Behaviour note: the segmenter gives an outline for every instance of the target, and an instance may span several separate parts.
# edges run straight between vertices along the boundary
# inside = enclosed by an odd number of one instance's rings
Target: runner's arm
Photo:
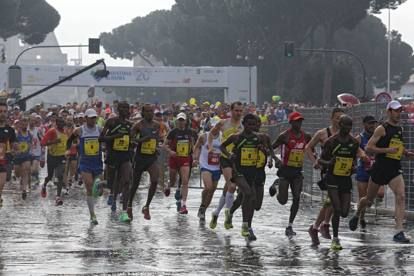
[[[317,159],[316,159],[314,154],[316,145],[320,142],[320,138],[321,132],[319,131],[317,131],[307,144],[305,148],[305,152],[309,159],[314,165],[315,168],[318,168],[319,166]]]
[[[373,135],[372,136],[369,140],[365,148],[368,153],[377,154],[397,153],[397,148],[380,148],[376,146],[377,142],[383,137],[386,135],[385,128],[381,125],[376,128]]]
[[[198,162],[201,152],[201,148],[205,141],[207,135],[205,133],[204,135],[200,135],[196,142],[195,146],[194,144],[193,160]]]
[[[238,134],[233,134],[221,144],[220,149],[224,156],[226,156],[229,160],[231,157],[232,153],[230,153],[228,152],[226,147],[234,142],[238,136]]]

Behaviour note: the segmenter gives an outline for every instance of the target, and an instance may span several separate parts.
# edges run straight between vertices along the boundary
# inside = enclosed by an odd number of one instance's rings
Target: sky
[[[144,16],[152,11],[160,9],[170,9],[175,2],[174,0],[118,0],[114,1],[106,0],[46,0],[61,14],[61,20],[59,26],[55,29],[55,33],[60,44],[88,44],[88,38],[98,37],[101,32],[109,32],[113,29],[121,25],[128,23],[137,16]],[[403,36],[403,40],[407,42],[414,47],[414,0],[409,0],[397,9],[391,12],[391,28],[399,31]],[[101,55],[93,55],[87,54],[87,48],[83,50],[83,64],[89,64],[101,58],[105,58],[106,65],[115,66],[132,66],[132,61],[117,59],[113,59],[106,55],[101,48]],[[73,64],[70,60],[78,57],[77,49],[61,49],[68,54],[68,61]],[[378,16],[388,25],[388,13],[387,11]]]

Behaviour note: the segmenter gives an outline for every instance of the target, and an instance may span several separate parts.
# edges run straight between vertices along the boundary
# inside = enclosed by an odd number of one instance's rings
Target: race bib
[[[257,153],[258,152],[257,148],[241,148],[241,166],[251,167],[252,166],[256,166],[257,164],[257,158],[258,160]]]
[[[219,165],[219,163],[220,153],[213,152],[209,152],[208,155],[208,164],[211,165],[215,165],[213,166]]]
[[[84,144],[84,149],[85,155],[90,156],[95,156],[99,154],[99,142],[97,138],[92,138],[94,139],[85,139]]]
[[[27,142],[20,142],[19,145],[19,149],[18,147],[19,153],[25,153],[29,151],[29,146]]]
[[[300,168],[303,166],[304,155],[304,151],[299,149],[294,149],[290,152],[287,164],[287,166],[291,167]]]
[[[340,157],[336,157],[333,173],[334,175],[339,176],[350,176],[352,171],[353,162],[353,158]]]
[[[266,157],[264,153],[260,150],[258,153],[257,168],[261,168],[265,166],[266,162]]]
[[[129,135],[125,135],[122,137],[114,139],[113,148],[114,150],[119,151],[128,151],[129,149]]]
[[[156,139],[151,139],[147,141],[142,143],[141,146],[141,153],[144,154],[152,155],[155,154],[156,150],[156,143],[157,145]]]
[[[399,139],[393,138],[390,140],[389,147],[392,148],[397,148],[398,150],[397,152],[392,154],[390,153],[386,154],[386,157],[391,159],[400,160],[401,160],[403,153],[404,149],[404,145],[402,141]]]
[[[66,147],[67,137],[62,135],[59,138],[62,140],[57,144],[55,144],[49,147],[51,147],[51,155],[56,156],[61,156],[65,155],[66,149]]]
[[[187,140],[179,140],[178,142],[177,140],[176,152],[176,156],[181,157],[188,157],[189,155],[189,141]]]

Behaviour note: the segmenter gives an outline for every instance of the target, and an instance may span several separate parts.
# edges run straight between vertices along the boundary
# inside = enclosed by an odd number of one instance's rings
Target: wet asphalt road
[[[88,274],[120,273],[129,272],[133,275],[313,275],[414,275],[414,244],[403,245],[392,243],[393,221],[388,217],[370,218],[367,233],[351,232],[347,229],[347,221],[341,222],[340,237],[344,250],[337,252],[330,251],[330,241],[321,239],[321,246],[312,248],[307,230],[318,212],[318,204],[302,205],[294,225],[297,235],[291,240],[284,236],[284,230],[287,225],[290,205],[281,206],[266,192],[262,210],[256,214],[253,224],[258,240],[249,244],[240,234],[241,211],[237,211],[233,220],[234,229],[224,230],[222,213],[216,230],[209,229],[208,224],[212,207],[208,211],[207,222],[200,225],[197,215],[201,190],[191,189],[188,203],[189,215],[177,214],[173,195],[168,198],[158,192],[151,207],[151,221],[145,221],[139,211],[146,198],[146,189],[141,189],[134,206],[134,221],[130,224],[121,224],[106,204],[106,196],[98,199],[96,209],[99,226],[90,226],[83,187],[75,186],[64,199],[64,206],[54,207],[54,186],[49,186],[48,199],[41,198],[39,189],[31,191],[27,200],[23,202],[15,184],[6,186],[3,206],[0,210],[0,275]],[[217,190],[212,206],[216,206],[221,192]],[[268,178],[265,191],[272,182],[274,175],[273,171]],[[192,180],[193,187],[200,184],[195,176]]]

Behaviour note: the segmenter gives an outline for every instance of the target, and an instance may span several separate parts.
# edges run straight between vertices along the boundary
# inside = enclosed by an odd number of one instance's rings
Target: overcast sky
[[[159,9],[168,9],[174,4],[175,0],[118,0],[114,1],[104,0],[46,0],[61,14],[61,21],[55,32],[60,44],[77,44],[81,43],[86,44],[89,37],[98,37],[101,32],[108,32],[121,25],[128,23],[134,18],[138,16],[144,16],[150,12]],[[391,27],[403,34],[403,39],[414,47],[414,0],[409,0],[398,9],[391,12]],[[83,52],[83,64],[88,64],[94,62],[95,60],[103,57],[108,65],[119,66],[131,66],[133,62],[125,60],[115,60],[104,54],[98,55],[89,55],[86,48]],[[68,59],[77,58],[77,50],[71,49],[63,49],[64,53],[68,53]],[[387,25],[388,11],[379,16]]]

